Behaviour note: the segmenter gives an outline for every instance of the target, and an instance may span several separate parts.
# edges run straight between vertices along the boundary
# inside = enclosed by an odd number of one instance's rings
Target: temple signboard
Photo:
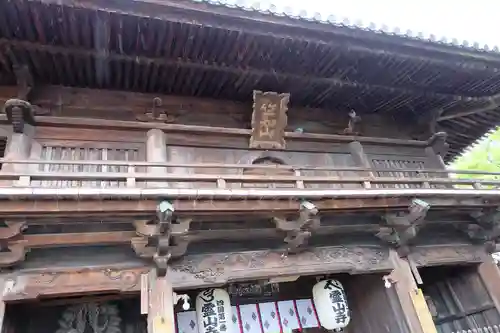
[[[286,93],[280,94],[273,92],[264,92],[255,90],[253,93],[254,105],[253,103],[252,125],[252,129],[249,148],[271,149],[285,149],[285,128],[287,124],[287,117],[288,103],[291,95]]]

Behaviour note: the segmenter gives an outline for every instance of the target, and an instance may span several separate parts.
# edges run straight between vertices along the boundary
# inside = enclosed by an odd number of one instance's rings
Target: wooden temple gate
[[[498,174],[444,169],[446,163],[498,122],[496,77],[491,69],[498,55],[372,32],[202,2],[160,1],[108,2],[104,7],[101,0],[13,0],[0,3],[0,144],[0,258],[2,294],[0,317],[4,333],[135,333],[268,333],[328,330],[328,316],[346,324],[345,332],[449,333],[476,330],[495,331],[500,323],[500,272],[489,254],[497,250],[500,197]],[[216,326],[200,318],[198,296],[219,292],[223,315]],[[338,284],[336,306],[326,310],[314,287],[333,281]]]

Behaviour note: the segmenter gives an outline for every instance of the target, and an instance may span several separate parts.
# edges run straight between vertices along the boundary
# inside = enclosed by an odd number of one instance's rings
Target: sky
[[[416,32],[420,31],[427,35],[434,34],[439,39],[444,36],[449,39],[456,38],[460,41],[466,40],[471,43],[478,42],[481,46],[487,44],[491,47],[500,45],[500,21],[497,16],[500,11],[500,0],[420,0],[416,1],[392,0],[309,0],[305,1],[293,0],[263,0],[258,2],[275,4],[278,8],[291,7],[296,11],[302,9],[306,10],[310,15],[315,12],[321,13],[322,17],[326,17],[330,14],[340,17],[348,17],[351,23],[360,20],[367,25],[372,22],[379,26],[384,24],[390,27],[398,27],[402,31],[411,30]]]

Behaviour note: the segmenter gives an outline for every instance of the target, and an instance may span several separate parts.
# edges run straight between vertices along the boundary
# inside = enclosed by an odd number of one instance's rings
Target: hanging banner
[[[349,312],[346,296],[342,284],[336,280],[328,279],[330,280],[319,281],[313,288],[313,299],[319,321],[322,327],[329,330],[340,329],[344,328],[349,324],[350,318],[350,310]]]
[[[232,312],[229,295],[224,289],[206,289],[198,294],[196,301],[196,311],[199,333],[233,333],[233,325],[231,324]]]

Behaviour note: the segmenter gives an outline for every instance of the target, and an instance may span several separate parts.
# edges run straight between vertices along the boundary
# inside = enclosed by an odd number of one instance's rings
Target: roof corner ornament
[[[409,255],[411,242],[418,234],[420,224],[424,221],[430,208],[430,204],[420,199],[414,199],[408,208],[408,213],[401,212],[393,214],[388,214],[382,217],[385,221],[384,225],[381,226],[379,232],[375,235],[382,240],[396,247],[400,256],[405,257]]]
[[[471,223],[464,227],[462,229],[472,241],[479,243],[484,245],[487,252],[492,253],[496,251],[496,245],[500,238],[500,208],[492,208],[471,214],[471,216],[475,221],[475,223]]]
[[[156,218],[152,220],[139,220],[134,223],[138,237],[133,238],[131,244],[137,255],[141,257],[153,259],[158,277],[166,276],[168,263],[170,259],[180,257],[186,253],[189,242],[188,233],[192,219],[188,218],[181,218],[175,219],[173,215],[175,210],[173,205],[168,201],[161,201],[157,207]]]
[[[299,216],[296,220],[289,220],[285,218],[273,217],[274,222],[277,230],[285,233],[284,242],[286,243],[285,254],[294,253],[299,253],[305,249],[312,234],[320,225],[320,218],[318,215],[319,211],[315,205],[308,201],[302,201],[300,205]]]
[[[359,135],[359,124],[361,121],[361,117],[356,114],[355,110],[351,109],[349,113],[348,112],[349,119],[348,126],[343,130],[342,134],[349,135]]]

